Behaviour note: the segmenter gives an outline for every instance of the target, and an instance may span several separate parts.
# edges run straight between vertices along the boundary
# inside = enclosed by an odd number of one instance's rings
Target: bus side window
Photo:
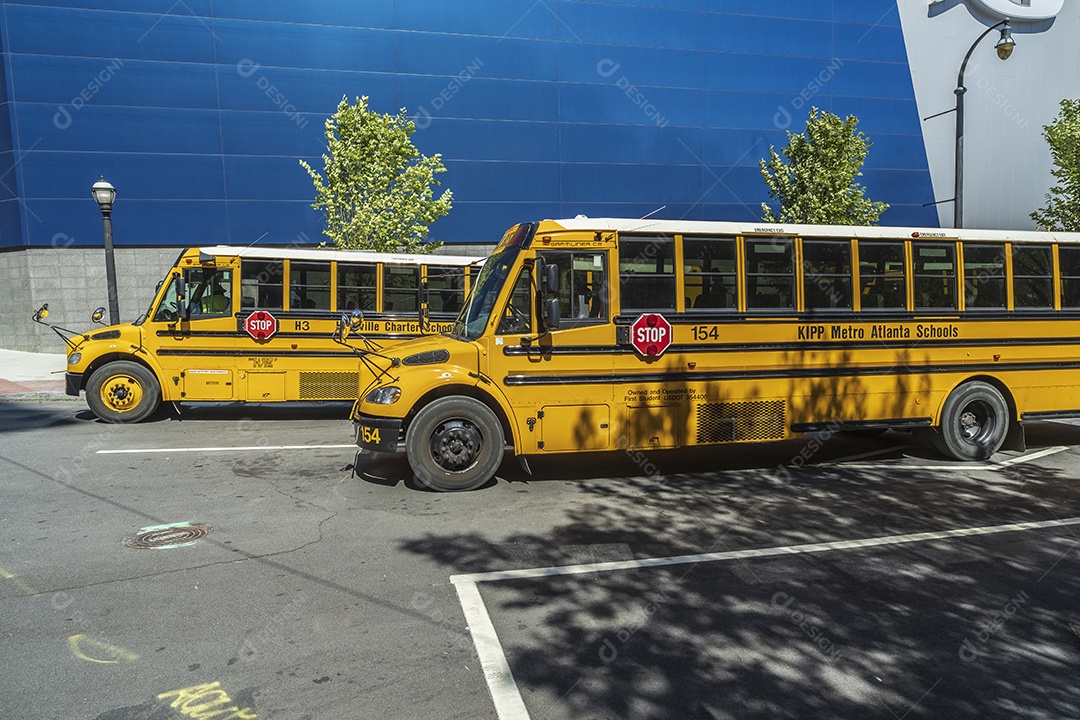
[[[858,248],[859,257],[861,293],[861,306],[863,311],[869,311],[905,309],[907,305],[906,294],[905,251],[903,242],[877,242],[859,241]]]
[[[696,238],[684,237],[683,244],[684,255],[685,297],[685,310],[733,310],[737,308],[737,290],[736,243],[735,238]]]
[[[465,272],[464,267],[428,265],[426,270],[429,293],[429,309],[431,313],[456,314],[461,308],[464,297],[464,278]]]
[[[405,266],[383,265],[383,312],[390,313],[416,313],[419,307],[420,268],[413,266]]]
[[[241,268],[241,287],[242,307],[252,307],[266,309],[283,309],[284,279],[284,262],[280,260],[265,261],[251,260],[243,260]]]
[[[851,245],[849,240],[812,240],[804,239],[802,244],[805,309],[809,311],[820,310],[850,310],[852,306],[851,265]]]
[[[1080,248],[1060,246],[1058,247],[1061,279],[1061,308],[1080,308]]]
[[[746,245],[747,310],[773,309],[794,310],[794,268],[792,259],[793,243],[789,238],[775,238],[773,239],[747,239]]]
[[[329,262],[302,262],[293,260],[290,264],[290,291],[291,299],[290,306],[291,310],[304,309],[313,309],[330,310],[330,289],[331,285],[330,276],[331,271]]]
[[[1005,246],[1001,244],[965,244],[963,248],[964,270],[965,308],[970,309],[984,308],[1001,309],[1006,308],[1005,275]]]
[[[1052,275],[1052,252],[1050,246],[1024,246],[1014,242],[1012,247],[1014,300],[1015,309],[1049,309],[1053,308]]]
[[[623,235],[619,240],[619,273],[621,312],[652,310],[674,310],[676,306],[675,294],[676,288],[674,261],[674,237],[660,235],[647,237]]]
[[[606,267],[606,252],[542,252],[537,254],[549,265],[556,265],[559,269],[560,282],[559,286],[560,318],[564,320],[563,327],[571,327],[601,323],[607,321],[607,303],[608,289]]]
[[[357,309],[367,312],[373,312],[376,308],[377,267],[373,264],[353,264],[339,263],[337,267],[338,276],[337,281],[338,294],[337,306],[338,311],[351,311]]]
[[[169,283],[158,307],[153,317],[153,322],[175,322],[178,318],[177,278],[173,276]]]
[[[228,269],[204,268],[195,268],[185,271],[185,277],[188,289],[190,314],[195,315],[214,315],[218,316],[231,315],[232,311],[231,289],[232,285],[232,271]]]
[[[955,259],[955,245],[942,243],[913,244],[913,272],[914,305],[916,310],[953,310],[957,309],[957,271]]]
[[[533,306],[532,287],[533,283],[530,269],[526,267],[522,269],[496,331],[497,334],[522,334],[529,333],[532,328],[532,310]]]

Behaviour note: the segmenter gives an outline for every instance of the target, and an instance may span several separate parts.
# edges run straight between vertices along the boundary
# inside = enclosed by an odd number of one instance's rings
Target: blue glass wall
[[[117,244],[161,245],[319,242],[322,218],[309,207],[314,189],[297,159],[318,160],[323,148],[323,122],[343,96],[367,95],[380,112],[406,107],[418,123],[414,141],[424,154],[442,153],[448,172],[439,177],[455,194],[454,210],[432,228],[434,237],[451,242],[491,242],[514,221],[578,215],[639,216],[656,211],[656,218],[757,219],[766,191],[756,165],[770,147],[786,145],[785,129],[800,131],[811,106],[860,117],[860,127],[874,142],[863,176],[870,197],[892,204],[884,223],[936,225],[930,182],[895,0],[724,0],[635,0],[631,3],[578,0],[322,0],[305,4],[280,0],[97,0],[29,0],[3,3],[2,64],[6,79],[0,125],[0,247],[101,244],[100,218],[88,189],[102,175],[119,189],[114,218]]]

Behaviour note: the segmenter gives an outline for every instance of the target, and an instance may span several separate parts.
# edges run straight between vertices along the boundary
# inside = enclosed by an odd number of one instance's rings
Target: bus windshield
[[[468,340],[475,340],[481,336],[488,322],[499,294],[508,275],[522,249],[528,247],[536,230],[536,223],[522,223],[509,228],[503,236],[491,257],[486,261],[477,279],[472,283],[470,292],[462,311],[451,329],[450,334]]]
[[[468,297],[461,313],[454,324],[450,334],[469,340],[475,340],[482,335],[494,308],[494,304],[504,284],[509,273],[521,251],[521,245],[516,245],[497,253],[486,261]]]

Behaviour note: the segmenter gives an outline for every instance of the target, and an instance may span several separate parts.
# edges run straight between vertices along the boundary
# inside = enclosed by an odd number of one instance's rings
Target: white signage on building
[[[994,15],[1019,20],[1043,20],[1056,17],[1063,8],[1065,0],[971,0],[972,4]],[[945,0],[931,0],[931,6]]]

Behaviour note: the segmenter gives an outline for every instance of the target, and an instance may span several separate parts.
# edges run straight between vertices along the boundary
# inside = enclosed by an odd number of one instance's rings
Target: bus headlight
[[[374,404],[383,404],[387,405],[395,403],[399,399],[401,392],[399,388],[394,386],[385,386],[373,390],[366,396],[365,401]]]
[[[75,365],[81,362],[81,353],[74,353],[69,355],[67,359],[67,365]]]

